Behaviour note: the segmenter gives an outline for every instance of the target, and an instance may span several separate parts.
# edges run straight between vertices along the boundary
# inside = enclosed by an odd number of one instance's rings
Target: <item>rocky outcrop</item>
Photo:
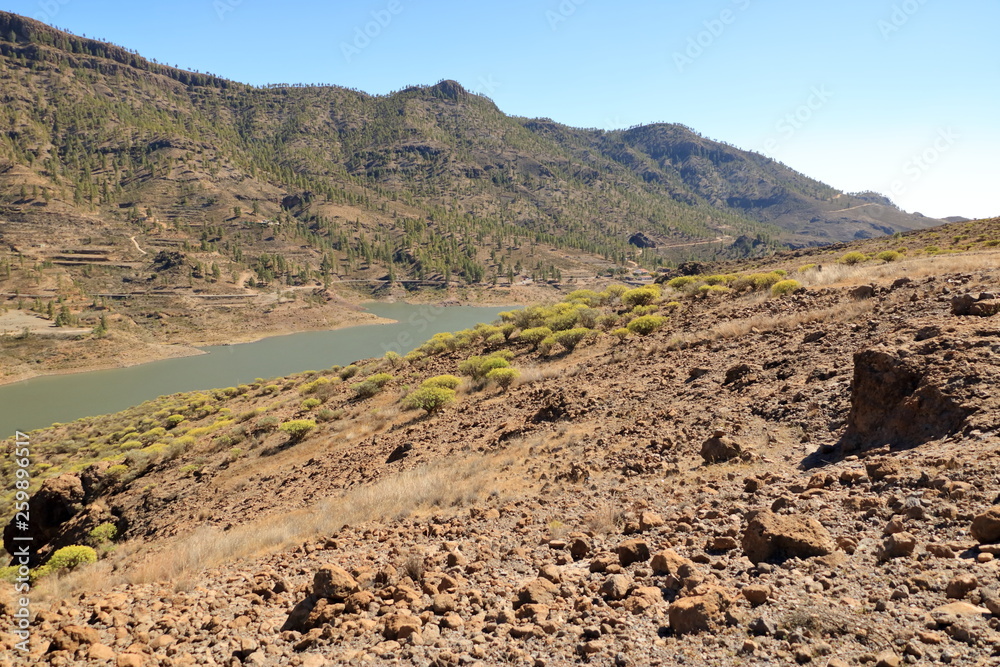
[[[8,553],[14,553],[16,546],[13,540],[15,534],[32,538],[32,548],[39,552],[56,537],[61,527],[79,512],[85,496],[80,477],[70,474],[64,474],[45,481],[37,492],[30,498],[28,511],[30,518],[27,534],[23,529],[18,529],[17,517],[12,518],[3,533],[4,546]],[[36,555],[36,561],[31,564],[36,565],[40,557]]]
[[[949,385],[947,368],[935,368],[936,356],[932,352],[928,355],[915,355],[907,350],[902,352],[882,347],[876,347],[855,353],[851,405],[847,428],[843,441],[846,450],[885,445],[908,447],[946,436],[960,429],[969,413]]]
[[[951,311],[953,315],[962,316],[967,316],[990,317],[1000,313],[1000,301],[993,293],[982,293],[977,296],[969,294],[961,295],[954,297],[951,302]]]
[[[629,244],[636,247],[644,249],[650,249],[658,247],[655,241],[654,241],[645,234],[641,232],[637,232],[629,238]]]

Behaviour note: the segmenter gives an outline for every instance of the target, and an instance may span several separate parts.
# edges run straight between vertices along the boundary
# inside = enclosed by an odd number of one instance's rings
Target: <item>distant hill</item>
[[[610,132],[504,115],[489,98],[471,94],[455,81],[411,87],[383,97],[335,86],[252,87],[205,73],[184,71],[150,61],[127,49],[65,33],[14,14],[0,12],[0,117],[7,132],[0,136],[0,229],[5,246],[41,262],[91,243],[110,248],[119,270],[105,272],[100,283],[68,264],[70,273],[94,290],[157,272],[156,255],[184,247],[195,282],[216,264],[224,276],[251,272],[254,284],[280,280],[290,284],[345,278],[432,279],[478,282],[587,276],[635,261],[650,268],[689,257],[726,258],[752,247],[756,252],[864,238],[940,224],[933,220],[904,213],[883,198],[844,194],[768,158],[707,139],[685,126],[660,124]],[[638,233],[649,242],[641,249],[629,242]]]

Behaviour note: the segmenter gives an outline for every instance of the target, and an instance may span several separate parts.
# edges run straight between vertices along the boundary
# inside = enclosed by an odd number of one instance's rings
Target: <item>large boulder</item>
[[[976,516],[972,522],[971,531],[972,536],[981,544],[995,544],[1000,543],[1000,506],[994,506],[985,512]]]
[[[313,594],[320,598],[324,598],[338,602],[342,602],[358,590],[358,583],[347,571],[335,565],[324,565],[314,574],[313,589]]]
[[[708,439],[703,443],[700,454],[704,461],[708,464],[723,462],[738,458],[742,455],[742,448],[737,442],[726,436],[724,432],[720,431],[716,431],[711,438]]]
[[[716,631],[725,623],[725,613],[733,603],[733,598],[722,589],[717,587],[711,587],[701,595],[695,595],[678,599],[669,606],[668,611],[669,626],[676,634],[680,635]]]
[[[551,605],[555,600],[558,595],[559,591],[558,587],[554,584],[546,579],[539,577],[526,582],[519,590],[517,594],[518,598],[514,605],[515,609],[527,604],[536,604]]]
[[[748,559],[755,564],[767,561],[788,559],[794,557],[804,558],[824,556],[833,552],[835,548],[834,541],[828,531],[815,518],[798,515],[784,516],[765,510],[751,514],[742,538],[742,547]]]

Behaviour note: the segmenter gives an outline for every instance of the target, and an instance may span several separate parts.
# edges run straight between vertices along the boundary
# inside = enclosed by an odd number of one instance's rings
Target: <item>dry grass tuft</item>
[[[795,277],[806,286],[814,287],[840,285],[847,286],[891,281],[901,277],[920,278],[952,273],[995,268],[998,261],[998,252],[966,253],[923,256],[885,264],[867,263],[854,265],[836,264],[824,264],[821,271],[811,271]]]
[[[757,316],[749,318],[727,321],[708,330],[691,333],[673,338],[670,343],[670,347],[680,349],[694,344],[741,337],[755,330],[762,332],[790,329],[804,324],[823,322],[845,322],[857,319],[871,311],[875,304],[870,301],[853,301],[842,303],[829,308],[812,311],[806,311],[780,316]]]
[[[176,587],[190,587],[200,571],[240,559],[249,559],[289,548],[320,535],[332,535],[344,526],[397,519],[431,508],[459,506],[472,503],[493,493],[502,494],[505,490],[494,471],[522,463],[528,445],[515,443],[502,452],[455,461],[447,461],[394,475],[366,487],[348,491],[338,497],[326,499],[307,509],[269,517],[225,531],[212,527],[202,527],[153,551],[126,543],[93,566],[67,576],[44,581],[37,591],[41,599],[61,598],[82,590],[106,589],[116,585],[170,581]]]

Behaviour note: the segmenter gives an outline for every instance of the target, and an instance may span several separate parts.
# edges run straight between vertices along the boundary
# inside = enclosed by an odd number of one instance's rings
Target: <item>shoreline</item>
[[[177,350],[177,354],[151,355],[143,355],[134,360],[83,366],[76,368],[61,369],[24,373],[12,376],[0,378],[0,387],[43,377],[58,376],[117,369],[128,368],[154,362],[202,355],[207,353],[193,346],[178,344],[146,344],[154,349]]]
[[[235,336],[219,342],[198,342],[144,343],[141,348],[134,348],[129,352],[136,353],[136,358],[63,369],[32,371],[4,377],[0,377],[0,387],[11,385],[38,378],[128,368],[161,361],[210,354],[202,348],[211,347],[220,347],[253,343],[264,339],[317,331],[332,331],[351,327],[393,324],[395,321],[372,315],[373,320],[363,319],[343,322],[329,326],[317,327],[311,326],[295,329],[278,329],[251,336]]]
[[[209,340],[187,342],[157,343],[143,343],[141,347],[130,349],[130,353],[137,353],[135,358],[62,369],[33,371],[0,378],[0,387],[11,385],[38,378],[134,367],[159,361],[209,354],[204,348],[242,345],[295,334],[324,331],[333,331],[347,328],[395,324],[399,321],[376,315],[366,310],[358,310],[356,314],[368,317],[348,318],[336,324],[320,326],[289,327],[264,331],[250,335],[235,335],[216,341]],[[493,304],[486,306],[474,303],[462,303],[432,304],[428,302],[413,302],[402,300],[363,302],[377,305],[386,304],[403,304],[415,306],[438,305],[445,308],[454,307],[522,307],[524,304],[500,305]]]

